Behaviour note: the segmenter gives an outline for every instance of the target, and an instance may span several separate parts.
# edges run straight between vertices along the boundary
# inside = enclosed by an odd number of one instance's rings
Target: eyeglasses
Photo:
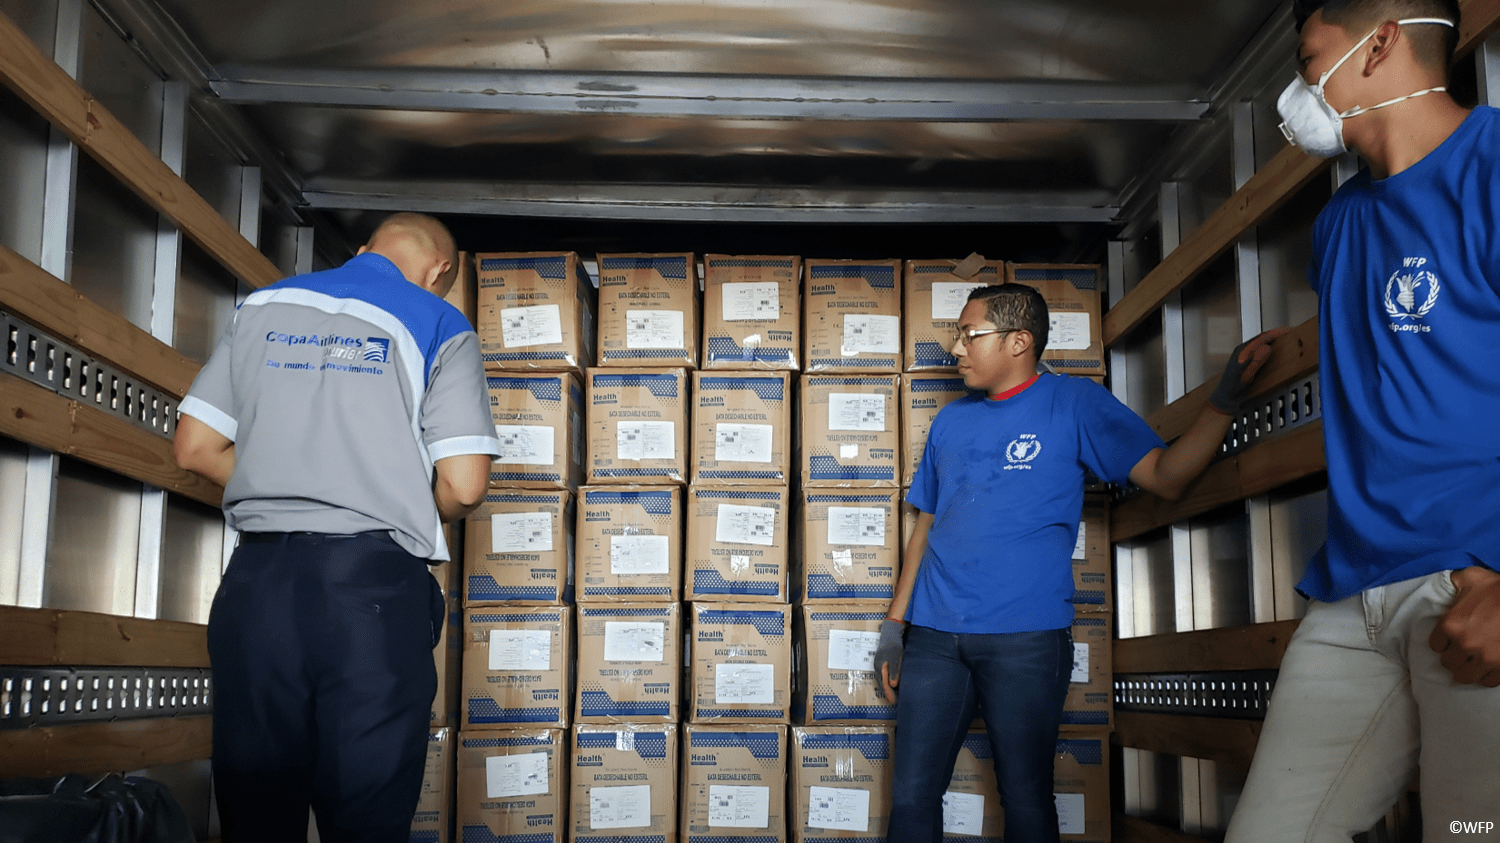
[[[974,340],[980,337],[988,335],[1016,332],[1020,331],[1020,328],[1001,328],[965,330],[955,326],[953,334],[953,343],[962,342],[966,347]]]

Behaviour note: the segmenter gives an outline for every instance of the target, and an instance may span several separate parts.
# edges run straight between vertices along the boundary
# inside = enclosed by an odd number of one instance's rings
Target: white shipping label
[[[719,462],[772,463],[773,425],[745,424],[730,424],[718,423],[716,427],[716,436],[715,459]]]
[[[840,444],[839,449],[839,459],[854,459],[858,457],[860,445],[856,444]]]
[[[1084,521],[1080,521],[1078,527],[1076,541],[1072,555],[1072,559],[1079,560],[1085,560],[1087,555],[1086,529],[1086,525]]]
[[[492,756],[485,759],[487,797],[495,798],[545,794],[549,792],[549,754],[544,752],[512,755]]]
[[[627,310],[626,348],[631,349],[678,349],[684,347],[684,316],[682,312],[670,310]]]
[[[867,393],[863,394],[834,392],[828,396],[828,430],[833,431],[868,431],[883,432],[886,428],[886,395]]]
[[[874,672],[874,658],[877,651],[880,632],[837,630],[829,630],[829,637],[827,666],[831,670],[844,670],[866,672]]]
[[[648,828],[651,824],[651,788],[648,784],[618,787],[591,787],[590,792],[590,827],[594,830],[621,828]]]
[[[548,671],[551,667],[552,632],[546,630],[490,630],[488,664],[490,670],[529,670]]]
[[[895,354],[900,351],[900,316],[861,314],[844,314],[844,330],[841,351],[842,356],[853,356],[866,353]]]
[[[709,785],[708,826],[715,827],[763,829],[769,827],[770,790],[768,786]]]
[[[557,345],[563,342],[559,305],[555,304],[507,308],[499,311],[504,347],[509,348],[542,345]]]
[[[1085,796],[1081,794],[1069,793],[1055,793],[1054,797],[1058,815],[1059,827],[1059,833],[1066,835],[1082,835],[1086,833],[1085,810]]]
[[[730,554],[730,573],[737,576],[747,574],[750,568],[750,559],[749,555]]]
[[[737,664],[716,664],[715,671],[715,704],[775,704],[774,664]]]
[[[1071,683],[1077,683],[1086,684],[1090,682],[1089,659],[1089,644],[1082,642],[1072,642],[1073,662],[1071,672]]]
[[[659,422],[651,421],[619,421],[617,425],[617,437],[618,459],[625,460],[675,459],[676,453],[675,423],[670,421]]]
[[[612,537],[610,551],[610,572],[615,575],[636,574],[669,574],[669,537],[652,535],[625,535]]]
[[[865,832],[869,830],[869,791],[861,789],[845,789],[821,786],[810,787],[807,827]]]
[[[1049,313],[1050,324],[1048,336],[1047,349],[1060,350],[1085,350],[1089,348],[1092,340],[1089,314],[1084,312],[1072,312],[1070,313]]]
[[[555,428],[548,426],[514,425],[495,425],[501,455],[497,462],[505,464],[538,465],[550,465],[554,463]]]
[[[731,504],[718,504],[715,541],[738,544],[753,544],[769,547],[774,545],[774,527],[776,512],[774,508],[743,506]]]
[[[491,515],[491,547],[493,553],[553,551],[554,545],[553,516],[549,513],[531,512],[527,513],[500,513]]]
[[[773,282],[761,282],[759,283],[729,283],[722,286],[723,303],[722,316],[724,321],[754,320],[765,321],[777,320],[780,316],[779,292],[780,284]]]
[[[936,282],[932,284],[931,301],[931,319],[935,321],[957,321],[961,314],[970,292],[977,288],[983,287],[984,283],[954,282]]]
[[[882,508],[856,507],[829,507],[828,515],[827,544],[837,546],[871,545],[884,545],[886,536],[886,510]]]
[[[604,646],[604,662],[664,662],[665,622],[621,621],[606,621],[605,625]]]
[[[968,793],[946,792],[943,799],[943,829],[945,833],[978,837],[983,835],[984,796]]]

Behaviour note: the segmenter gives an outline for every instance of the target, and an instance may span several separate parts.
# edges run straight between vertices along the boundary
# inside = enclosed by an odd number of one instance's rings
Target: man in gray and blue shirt
[[[180,466],[223,485],[225,518],[241,536],[212,607],[208,633],[214,684],[214,776],[225,841],[303,841],[312,806],[323,841],[405,841],[422,782],[429,714],[436,684],[432,653],[444,615],[442,598],[425,562],[450,559],[442,528],[480,504],[497,449],[477,336],[461,313],[442,299],[456,277],[456,245],[442,224],[427,216],[403,213],[387,218],[357,256],[338,269],[290,278],[249,295],[181,404],[174,451]]]

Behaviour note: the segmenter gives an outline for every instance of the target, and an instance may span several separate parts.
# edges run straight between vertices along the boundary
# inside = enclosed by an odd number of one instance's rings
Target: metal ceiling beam
[[[664,117],[700,116],[745,119],[795,119],[853,121],[993,122],[1027,120],[1194,121],[1205,115],[1210,104],[1194,86],[1108,84],[1070,81],[1039,82],[695,75],[636,73],[590,74],[530,71],[443,71],[412,69],[335,70],[229,65],[218,67],[208,85],[223,101],[241,104],[285,104],[413,110],[566,114],[625,114]]]
[[[374,181],[325,179],[312,181],[304,195],[313,208],[327,210],[417,211],[435,214],[702,222],[795,223],[1011,223],[1110,222],[1119,212],[1108,191],[1016,192],[893,190],[837,190],[799,187],[743,187],[679,185],[608,185]]]

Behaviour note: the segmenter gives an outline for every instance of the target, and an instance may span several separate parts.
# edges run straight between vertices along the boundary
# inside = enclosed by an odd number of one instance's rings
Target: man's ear
[[[368,252],[368,246],[364,244],[357,250],[357,255],[361,255]]]
[[[1368,41],[1363,70],[1364,76],[1372,76],[1391,54],[1403,36],[1403,29],[1397,22],[1389,21],[1381,25]]]
[[[1013,355],[1019,356],[1031,351],[1035,344],[1035,339],[1030,331],[1021,331],[1011,334],[1011,351]]]

